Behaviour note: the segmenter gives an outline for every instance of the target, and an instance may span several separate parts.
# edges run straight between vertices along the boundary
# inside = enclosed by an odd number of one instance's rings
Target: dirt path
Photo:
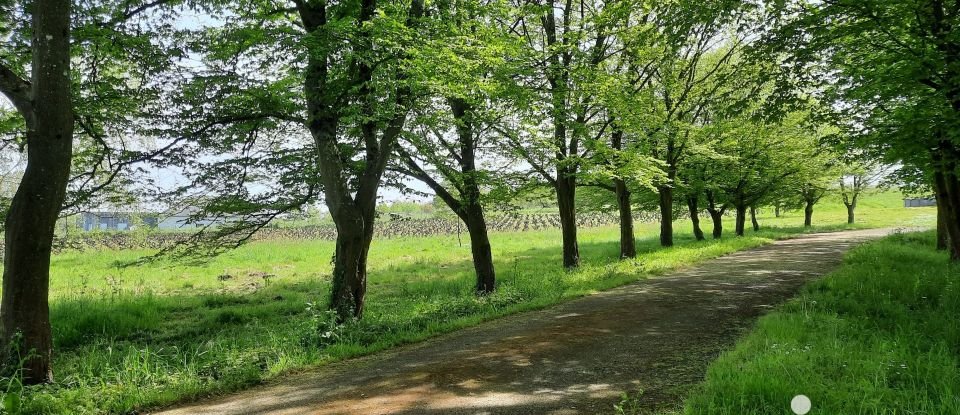
[[[686,388],[702,379],[707,364],[763,312],[795,294],[804,283],[837,267],[845,250],[866,239],[885,235],[889,230],[868,230],[809,235],[708,261],[695,268],[617,288],[540,311],[514,315],[418,344],[367,357],[333,364],[231,396],[169,411],[163,414],[582,414],[609,413],[623,391],[645,390],[641,400],[647,408],[676,405]]]

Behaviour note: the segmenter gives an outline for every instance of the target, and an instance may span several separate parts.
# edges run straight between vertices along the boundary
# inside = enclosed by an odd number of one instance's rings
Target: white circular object
[[[805,415],[811,410],[812,406],[812,402],[807,396],[803,395],[797,395],[792,399],[791,404],[791,408],[794,413],[798,415]]]

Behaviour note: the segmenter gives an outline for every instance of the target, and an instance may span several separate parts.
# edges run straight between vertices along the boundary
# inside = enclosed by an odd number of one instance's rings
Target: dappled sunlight
[[[216,403],[188,407],[169,413],[396,414],[603,413],[613,406],[623,391],[643,389],[655,400],[676,392],[670,385],[688,384],[700,377],[706,364],[754,317],[790,296],[806,281],[831,269],[839,261],[844,249],[857,241],[881,235],[884,231],[864,231],[802,238],[801,242],[781,243],[708,261],[694,268],[591,295],[545,310],[511,316],[385,354],[335,364]]]
[[[615,225],[581,230],[582,267],[570,273],[560,265],[560,237],[558,229],[518,233],[491,233],[499,289],[492,296],[476,297],[469,243],[459,244],[454,236],[376,240],[371,251],[367,305],[363,320],[332,341],[319,340],[326,329],[317,325],[329,294],[331,241],[257,241],[204,263],[177,263],[165,260],[127,269],[117,265],[150,252],[129,250],[68,251],[53,257],[51,307],[57,368],[64,383],[37,397],[89,402],[84,396],[102,395],[104,404],[127,408],[161,405],[212,391],[230,392],[295,371],[427,340],[436,336],[474,326],[482,322],[583,297],[611,305],[612,314],[599,317],[581,309],[558,309],[556,313],[528,313],[541,327],[534,336],[530,328],[503,326],[445,350],[431,350],[440,359],[459,349],[456,359],[484,369],[509,368],[511,376],[498,378],[486,374],[450,379],[431,375],[434,360],[416,359],[391,360],[391,370],[421,373],[415,382],[444,389],[451,385],[471,393],[490,392],[490,382],[501,382],[510,388],[491,392],[535,395],[537,390],[565,391],[572,385],[608,384],[621,391],[643,389],[656,400],[660,383],[655,365],[640,367],[635,358],[658,359],[656,366],[679,361],[692,373],[713,354],[717,343],[737,330],[725,320],[749,318],[770,308],[812,274],[800,275],[811,266],[831,266],[830,258],[851,244],[827,236],[811,235],[778,243],[802,254],[780,255],[763,246],[802,229],[769,227],[738,239],[728,233],[720,240],[697,241],[679,221],[674,247],[661,248],[655,223],[637,223],[637,259],[619,260],[618,231]],[[573,394],[581,403],[538,409],[535,413],[590,412],[590,404],[606,409],[617,400]],[[312,397],[310,405],[321,405],[328,392],[347,389],[312,379],[302,384],[328,385],[308,392],[296,387],[292,392]],[[386,390],[398,387],[379,364],[362,370],[364,378]],[[661,343],[696,348],[699,352],[670,355]],[[497,413],[488,407],[466,413]],[[549,384],[557,378],[571,378],[569,383]],[[694,310],[676,306],[683,303],[698,304]],[[572,347],[577,355],[557,354]],[[502,339],[509,339],[511,346],[503,349]],[[708,329],[695,328],[706,319]],[[764,226],[776,221],[763,217]],[[708,259],[726,255],[722,262]]]

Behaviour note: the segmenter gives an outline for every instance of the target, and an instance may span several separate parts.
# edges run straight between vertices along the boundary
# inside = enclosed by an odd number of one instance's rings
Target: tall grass
[[[960,414],[960,266],[949,264],[946,255],[934,250],[934,235],[928,232],[896,235],[858,248],[849,253],[841,269],[807,287],[800,296],[773,313],[762,318],[754,331],[711,365],[705,383],[686,402],[686,414],[788,414],[792,397],[802,394],[808,396],[813,404],[812,414]]]
[[[152,252],[142,250],[67,252],[56,255],[52,264],[51,309],[54,334],[56,384],[23,389],[21,411],[32,413],[126,413],[239,389],[288,372],[420,340],[508,314],[549,306],[558,302],[627,283],[801,232],[802,215],[796,213],[780,218],[761,217],[766,230],[739,238],[695,242],[686,222],[677,222],[677,247],[659,249],[655,224],[638,225],[638,259],[618,262],[618,232],[615,226],[580,230],[582,268],[570,273],[561,267],[559,230],[492,234],[498,279],[498,292],[486,298],[475,298],[469,239],[454,235],[376,240],[370,254],[368,306],[363,320],[343,327],[332,327],[325,313],[333,242],[262,240],[202,263],[157,262],[135,267],[122,265]],[[873,208],[865,201],[860,213],[866,227],[930,222],[932,209],[904,210],[894,197]],[[842,205],[824,206],[815,218],[827,229],[847,228]]]

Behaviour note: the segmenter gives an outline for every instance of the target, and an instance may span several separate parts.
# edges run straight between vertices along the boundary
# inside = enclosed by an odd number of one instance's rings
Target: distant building
[[[204,227],[212,225],[220,225],[238,220],[240,217],[220,218],[215,218],[205,217],[191,221],[191,217],[199,213],[200,209],[193,207],[188,207],[178,211],[173,211],[160,215],[160,219],[157,228],[163,230],[171,230],[186,229]]]
[[[215,225],[220,225],[239,220],[239,217],[231,216],[227,218],[202,218],[191,221],[191,217],[200,212],[198,208],[188,207],[178,211],[171,211],[164,213],[143,213],[116,211],[82,212],[78,220],[78,224],[83,231],[124,231],[136,229],[137,225],[164,230],[190,229]]]
[[[183,228],[188,227],[188,221],[189,215],[183,214],[175,214],[171,215],[162,217],[158,224],[158,229],[165,230],[174,230]],[[191,223],[189,227],[194,227]]]
[[[919,207],[928,207],[937,205],[935,198],[929,197],[927,198],[908,198],[904,199],[904,208]]]
[[[152,228],[157,226],[158,222],[156,215],[144,214],[132,212],[112,212],[103,211],[99,212],[85,212],[81,213],[79,220],[81,228],[85,231],[93,231],[97,230],[112,231],[119,231],[132,230],[139,226],[144,226]]]

